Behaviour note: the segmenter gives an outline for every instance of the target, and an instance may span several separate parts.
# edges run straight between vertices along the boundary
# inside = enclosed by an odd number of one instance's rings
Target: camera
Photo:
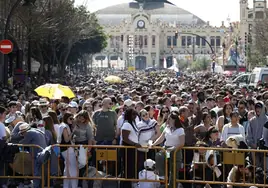
[[[265,141],[262,137],[261,139],[259,139],[257,143],[258,149],[263,150],[267,150],[268,148],[268,147],[265,146]]]

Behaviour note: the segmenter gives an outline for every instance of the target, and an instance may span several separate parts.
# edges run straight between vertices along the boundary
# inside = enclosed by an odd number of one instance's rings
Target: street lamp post
[[[235,63],[236,61],[236,70],[238,75],[239,71],[239,67],[238,56],[238,40],[236,37],[235,46],[236,46],[235,49],[235,53],[236,57],[234,58],[236,58]]]
[[[200,38],[206,42],[209,46],[213,55],[215,55],[215,53],[213,48],[210,43],[206,40],[207,39],[197,34],[193,33],[184,32],[180,32],[176,31],[175,35],[176,37],[177,33],[183,34],[186,35],[191,35],[196,36]]]

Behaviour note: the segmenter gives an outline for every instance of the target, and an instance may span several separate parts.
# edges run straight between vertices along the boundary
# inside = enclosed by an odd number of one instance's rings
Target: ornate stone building
[[[100,67],[107,67],[109,63],[115,67],[135,66],[136,69],[143,69],[147,67],[163,67],[163,61],[166,59],[168,67],[172,65],[173,57],[188,59],[190,63],[197,58],[204,57],[210,58],[214,54],[220,54],[222,44],[224,36],[225,27],[212,27],[209,23],[204,21],[197,16],[166,1],[156,0],[149,0],[142,3],[138,2],[133,2],[121,4],[105,8],[96,12],[98,18],[106,33],[109,35],[107,48],[99,54],[96,54],[93,60],[93,66]]]
[[[249,8],[248,5],[248,0],[240,0],[240,33],[242,38],[244,39],[245,36],[249,34],[254,35],[253,31],[254,25],[254,24],[256,21],[264,19],[266,17],[267,7],[267,1],[265,0],[253,0],[253,8]]]

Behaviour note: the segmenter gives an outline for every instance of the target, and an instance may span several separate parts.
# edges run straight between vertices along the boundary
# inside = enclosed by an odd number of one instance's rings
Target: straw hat
[[[38,103],[38,106],[48,106],[49,104],[49,103],[46,99],[42,98],[41,98]]]
[[[23,133],[27,131],[31,128],[29,124],[25,123],[24,123],[20,125],[19,128],[19,134]]]

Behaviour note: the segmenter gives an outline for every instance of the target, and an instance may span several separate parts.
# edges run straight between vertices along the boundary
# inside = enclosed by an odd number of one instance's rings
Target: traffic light
[[[175,34],[175,38],[178,39],[178,31],[176,31]]]
[[[244,52],[246,58],[247,55],[247,51],[248,39],[248,35],[246,31],[245,33],[245,37],[244,42],[245,40]]]

